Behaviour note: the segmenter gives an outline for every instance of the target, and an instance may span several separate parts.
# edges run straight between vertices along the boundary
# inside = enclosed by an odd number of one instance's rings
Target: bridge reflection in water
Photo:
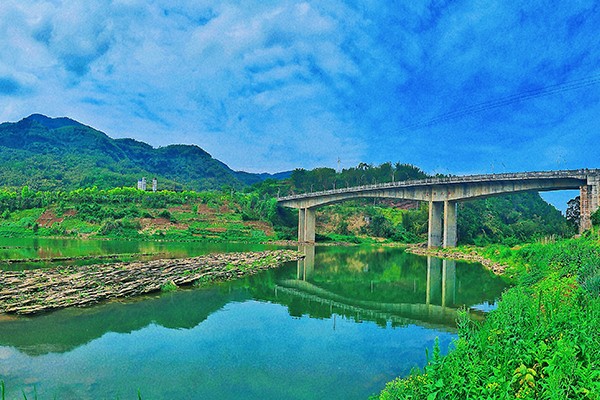
[[[455,305],[456,297],[456,260],[441,259],[429,256],[427,258],[427,287],[425,304],[440,302],[442,307],[451,306]]]
[[[65,353],[103,336],[109,332],[131,334],[153,324],[176,330],[192,330],[230,303],[242,303],[253,300],[265,303],[276,303],[288,308],[289,315],[296,317],[305,315],[321,319],[343,316],[356,322],[373,321],[382,326],[397,326],[411,324],[454,332],[457,309],[463,306],[469,307],[498,298],[505,286],[504,282],[478,265],[422,257],[406,253],[400,249],[369,247],[322,247],[306,246],[300,249],[307,257],[295,265],[291,264],[244,279],[198,289],[182,290],[108,302],[87,308],[69,308],[33,317],[0,315],[0,346],[11,346],[26,354],[34,356],[50,353]],[[481,313],[474,311],[472,315],[482,317]]]
[[[397,266],[386,267],[382,270],[380,265],[377,271],[370,271],[368,262],[358,266],[363,274],[354,274],[358,281],[350,282],[347,276],[342,277],[340,283],[336,282],[336,276],[320,270],[319,261],[315,262],[315,246],[305,245],[299,247],[299,251],[305,254],[305,258],[298,261],[295,279],[279,279],[274,289],[276,297],[290,296],[327,307],[331,315],[337,313],[359,320],[365,319],[387,324],[398,325],[416,324],[421,326],[455,330],[458,309],[464,307],[468,309],[483,302],[493,302],[500,294],[504,284],[496,285],[489,295],[482,298],[466,296],[461,287],[461,280],[457,278],[457,261],[430,257],[425,258],[407,254],[403,254],[414,263],[415,258],[420,264],[416,270],[406,271],[400,268],[396,276],[390,277],[389,269]],[[475,309],[470,309],[472,316],[477,319],[483,318],[483,313]],[[359,275],[369,275],[371,280],[360,282]],[[466,269],[480,269],[484,267],[463,265]],[[467,280],[473,280],[473,276],[468,275]],[[369,291],[364,290],[365,285],[369,285]],[[350,264],[357,260],[348,260]],[[362,289],[356,287],[362,285]]]

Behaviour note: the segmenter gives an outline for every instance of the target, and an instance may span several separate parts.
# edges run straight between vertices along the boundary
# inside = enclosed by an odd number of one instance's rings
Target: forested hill
[[[135,186],[138,179],[145,176],[150,182],[153,177],[158,177],[160,189],[188,189],[195,190],[218,189],[226,185],[238,188],[273,177],[278,178],[287,176],[247,173],[234,171],[199,147],[191,145],[176,145],[154,148],[148,144],[131,139],[113,139],[102,132],[68,118],[51,118],[38,114],[34,114],[16,123],[4,123],[0,125],[0,186],[16,188],[26,186],[36,190],[67,190],[96,186],[101,189],[125,186]]]

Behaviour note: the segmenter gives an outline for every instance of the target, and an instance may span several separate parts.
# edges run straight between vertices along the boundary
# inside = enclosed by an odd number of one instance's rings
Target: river
[[[30,398],[49,399],[135,399],[140,394],[143,399],[318,399],[365,399],[381,390],[389,380],[409,373],[413,367],[423,367],[437,337],[442,352],[447,352],[456,335],[455,320],[457,307],[466,306],[477,319],[494,305],[506,284],[479,265],[415,256],[396,248],[368,247],[307,247],[300,249],[308,255],[305,260],[237,281],[105,303],[84,309],[70,308],[33,317],[0,316],[0,379],[5,382],[7,399],[23,398],[22,391]],[[81,250],[81,243],[25,240],[19,243],[3,240],[0,245],[3,258],[45,258],[48,254],[65,256],[114,253],[159,253],[182,257],[221,251],[259,250],[271,246],[219,244],[86,241],[87,250]],[[25,268],[22,264],[2,268]]]

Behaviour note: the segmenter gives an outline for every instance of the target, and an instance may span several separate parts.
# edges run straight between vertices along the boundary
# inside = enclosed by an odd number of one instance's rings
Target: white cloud
[[[569,115],[584,107],[597,110],[599,98],[579,91],[525,101],[474,113],[465,112],[470,107],[527,90],[597,73],[599,38],[594,34],[600,16],[583,2],[560,5],[551,10],[532,3],[518,8],[511,3],[451,3],[442,7],[433,2],[411,2],[403,5],[377,0],[354,4],[342,1],[250,1],[239,3],[220,1],[117,0],[56,2],[48,0],[4,0],[0,5],[0,94],[4,106],[0,111],[1,120],[17,120],[33,112],[72,117],[115,136],[130,136],[158,146],[176,142],[197,144],[235,168],[272,171],[323,164],[334,165],[337,157],[358,162],[408,161],[432,168],[472,170],[472,165],[485,165],[491,154],[504,152],[526,168],[529,160],[510,146],[549,146],[536,139],[550,126],[562,127]],[[409,126],[457,111],[460,118],[448,118],[424,128],[405,130]],[[587,139],[591,134],[584,120],[573,131]],[[600,85],[587,88],[596,94]]]

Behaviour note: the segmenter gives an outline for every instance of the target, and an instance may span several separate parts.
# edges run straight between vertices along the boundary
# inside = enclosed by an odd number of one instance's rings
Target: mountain
[[[238,188],[267,179],[286,175],[254,174],[233,170],[196,145],[172,145],[155,148],[146,143],[130,139],[113,139],[102,132],[69,118],[52,118],[39,114],[34,114],[15,123],[0,123],[0,187],[21,187],[26,185],[35,190],[68,190],[85,187],[109,188],[123,186],[135,186],[138,179],[144,176],[148,179],[156,177],[159,182],[159,189],[186,189],[199,190],[218,189],[225,185]]]
[[[237,178],[248,185],[252,185],[256,183],[264,181],[268,179],[281,180],[290,178],[292,175],[292,171],[279,172],[274,174],[264,173],[250,173],[242,171],[236,171],[235,173]]]

